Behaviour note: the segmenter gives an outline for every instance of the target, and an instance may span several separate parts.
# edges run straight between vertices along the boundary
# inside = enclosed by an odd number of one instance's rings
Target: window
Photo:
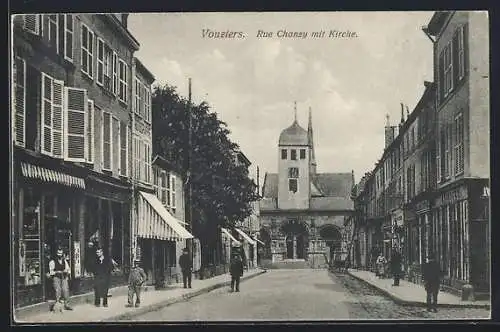
[[[64,59],[65,59],[71,62],[73,61],[73,40],[74,24],[73,15],[71,14],[65,14],[64,17]]]
[[[145,106],[145,119],[147,123],[151,122],[151,93],[148,87],[145,86],[145,94],[144,98]]]
[[[298,190],[298,185],[299,169],[295,167],[292,167],[288,169],[289,187],[289,191],[296,193]]]
[[[140,141],[139,137],[134,135],[133,140],[133,149],[134,169],[134,177],[137,181],[141,179],[141,166],[142,162]]]
[[[86,156],[86,147],[88,143],[86,142],[88,114],[87,115],[88,102],[86,90],[77,88],[66,87],[65,90],[66,110],[65,123],[65,133],[66,137],[65,142],[65,155],[66,159],[72,161],[85,162]],[[57,143],[55,139],[53,143]]]
[[[306,155],[306,150],[304,149],[300,149],[300,159],[305,159]]]
[[[128,85],[127,81],[128,67],[126,63],[122,60],[120,58],[119,63],[119,93],[118,97],[122,102],[127,103],[127,89]]]
[[[89,99],[88,101],[87,114],[87,136],[86,161],[90,163],[93,163],[94,159],[94,127],[95,118],[94,101]]]
[[[465,43],[466,41],[465,26],[461,26],[458,30],[456,34],[457,36],[456,38],[457,42],[458,56],[457,54],[458,60],[458,80],[462,79],[465,75]]]
[[[104,72],[105,54],[104,56],[105,50],[105,45],[104,41],[100,38],[98,38],[97,41],[97,84],[101,86],[103,86],[104,82]]]
[[[124,176],[128,176],[128,127],[126,123],[121,121],[120,126],[120,175]]]
[[[287,158],[287,149],[281,149],[281,158],[282,160],[286,160]]]
[[[41,24],[40,15],[38,14],[29,14],[27,15],[23,15],[23,19],[24,29],[27,31],[36,35],[39,35],[41,30]]]
[[[59,24],[59,18],[57,14],[49,14],[51,15],[47,15],[48,21],[48,29],[47,34],[49,44],[57,50],[58,52],[59,48],[59,28],[58,30]]]
[[[113,78],[112,91],[115,96],[118,94],[118,57],[116,53],[117,52],[113,52],[112,61],[112,72]]]
[[[453,67],[451,51],[451,41],[444,49],[442,52],[443,62],[443,71],[444,79],[443,96],[446,97],[453,88]]]
[[[291,160],[297,160],[297,151],[295,149],[291,149]]]
[[[41,152],[52,156],[62,158],[63,156],[63,118],[64,82],[56,80],[42,72],[41,93]],[[65,122],[72,124],[71,119],[67,118]],[[68,111],[68,115],[74,115],[69,111],[69,107],[65,107]],[[71,133],[67,131],[69,140]],[[81,124],[84,124],[84,119],[82,119]]]
[[[112,93],[113,89],[112,77],[113,75],[113,52],[109,47],[109,46],[105,44],[104,47],[104,74],[103,85],[105,90]]]
[[[166,176],[166,203],[167,207],[170,207],[171,205],[171,193],[170,195],[171,183],[169,173],[167,173]]]
[[[25,126],[26,116],[26,64],[25,60],[17,56],[14,63],[14,71],[12,76],[14,81],[13,83],[14,95],[13,102],[14,108],[13,131],[12,136],[16,145],[24,147],[26,140]]]
[[[121,174],[120,164],[121,166],[120,158],[121,154],[120,139],[120,123],[119,119],[113,116],[112,123],[112,146],[111,144],[112,150],[112,168],[118,172],[118,174]]]
[[[82,33],[81,38],[81,70],[91,78],[93,78],[93,57],[94,51],[93,53],[94,34],[86,25],[82,24],[82,30],[81,28]]]
[[[464,170],[464,125],[463,114],[461,113],[455,117],[455,126],[456,140],[454,149],[455,159],[455,175],[461,174]]]
[[[168,206],[167,201],[167,197],[169,196],[167,190],[167,183],[166,183],[168,176],[167,178],[166,173],[163,169],[161,172],[160,179],[160,181],[161,201],[163,205]]]
[[[140,108],[141,102],[140,89],[141,83],[140,81],[136,76],[135,81],[135,102],[134,106],[135,106],[134,110],[136,114],[140,115]]]
[[[176,208],[176,177],[174,174],[170,174],[170,206],[173,213],[175,214]]]
[[[145,88],[143,84],[141,83],[140,82],[139,91],[140,99],[141,101],[139,107],[140,105],[139,113],[141,117],[145,118]]]
[[[108,112],[103,112],[102,131],[102,169],[110,171],[112,170],[112,115]]]

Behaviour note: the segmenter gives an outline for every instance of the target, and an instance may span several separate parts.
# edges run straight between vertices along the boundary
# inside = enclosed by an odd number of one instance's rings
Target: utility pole
[[[188,220],[189,230],[192,234],[193,230],[192,195],[192,104],[191,81],[191,77],[188,80],[188,169],[187,173],[188,187]],[[191,259],[193,259],[193,241],[190,239],[186,239],[186,247],[189,248]]]

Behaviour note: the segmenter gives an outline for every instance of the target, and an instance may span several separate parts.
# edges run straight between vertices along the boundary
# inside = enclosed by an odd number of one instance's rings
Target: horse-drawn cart
[[[347,272],[347,270],[349,266],[349,256],[347,251],[337,251],[333,253],[332,258],[330,264],[330,270],[336,272]]]

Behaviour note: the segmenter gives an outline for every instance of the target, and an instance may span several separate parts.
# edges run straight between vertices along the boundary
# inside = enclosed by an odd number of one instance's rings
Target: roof
[[[134,57],[134,60],[136,64],[137,71],[139,71],[143,77],[147,80],[149,84],[151,84],[155,81],[155,77],[154,76],[140,60],[136,57]]]
[[[322,196],[329,197],[338,197],[349,198],[351,194],[352,188],[354,185],[352,178],[352,173],[319,173],[312,176],[312,188],[314,187],[319,191]],[[278,197],[278,173],[266,173],[264,178],[263,195],[266,198],[274,198]],[[312,192],[313,196],[318,193]]]
[[[282,131],[279,137],[279,145],[301,145],[305,146],[309,145],[308,132],[303,128],[299,125],[297,121],[294,121],[292,125]]]
[[[450,11],[436,11],[433,15],[431,19],[426,28],[426,30],[430,35],[435,36],[439,34],[446,21],[447,17],[453,13]]]

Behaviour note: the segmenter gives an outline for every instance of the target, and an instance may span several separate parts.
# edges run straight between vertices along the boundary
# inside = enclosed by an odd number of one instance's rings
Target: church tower
[[[310,185],[310,160],[311,156],[309,138],[308,132],[297,123],[297,108],[295,102],[294,107],[294,121],[291,126],[282,131],[279,138],[278,149],[278,209],[309,209]]]
[[[317,168],[316,170],[317,163],[316,165],[313,137],[312,116],[311,106],[310,108],[309,106],[309,110],[308,131],[308,139],[310,155],[310,171],[311,175],[312,175],[316,174]]]

